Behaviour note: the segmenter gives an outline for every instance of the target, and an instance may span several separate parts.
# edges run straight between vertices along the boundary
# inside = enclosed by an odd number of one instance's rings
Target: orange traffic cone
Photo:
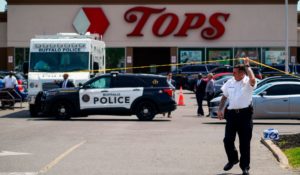
[[[184,98],[182,90],[182,86],[180,86],[180,91],[177,105],[180,106],[184,106],[185,105],[184,102]]]

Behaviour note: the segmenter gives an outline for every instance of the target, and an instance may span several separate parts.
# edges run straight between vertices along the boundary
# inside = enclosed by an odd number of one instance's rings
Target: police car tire
[[[63,120],[67,120],[71,118],[72,114],[72,108],[70,104],[66,102],[62,101],[63,102],[59,102],[55,104],[53,110],[53,114],[55,115],[56,119]],[[62,110],[65,112],[60,112]]]
[[[137,103],[136,110],[136,116],[137,116],[139,120],[144,121],[149,121],[153,120],[154,116],[155,117],[156,113],[156,109],[155,105],[152,102],[146,101],[142,102],[141,101],[138,105]]]

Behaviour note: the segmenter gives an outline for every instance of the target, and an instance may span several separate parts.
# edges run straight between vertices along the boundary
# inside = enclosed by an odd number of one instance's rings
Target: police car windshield
[[[67,72],[83,70],[88,70],[89,62],[89,56],[88,52],[56,52],[46,53],[36,52],[32,52],[30,55],[30,71],[35,72]]]

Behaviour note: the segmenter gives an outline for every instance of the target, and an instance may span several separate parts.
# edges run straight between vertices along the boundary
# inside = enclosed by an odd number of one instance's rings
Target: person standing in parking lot
[[[248,175],[250,167],[250,147],[252,135],[253,125],[252,116],[253,112],[252,101],[252,95],[253,91],[256,87],[256,80],[252,71],[250,67],[250,62],[249,58],[244,58],[244,64],[239,64],[234,66],[233,73],[233,78],[229,79],[222,87],[223,95],[219,107],[218,113],[218,117],[221,121],[225,115],[226,122],[224,142],[225,149],[228,159],[228,163],[222,168],[226,171],[230,170],[232,167],[240,161],[240,166],[243,172],[243,175]],[[238,133],[240,144],[240,160],[238,157],[238,153],[234,144],[236,135]],[[223,109],[225,105],[226,100],[230,101],[226,110],[225,108],[225,113],[223,113]]]
[[[172,79],[172,74],[170,71],[167,76],[167,81],[166,79],[168,86],[169,84],[169,86],[173,91],[173,97],[175,100],[175,88],[176,90],[175,80]],[[171,112],[168,112],[168,118],[173,118],[171,116]]]
[[[210,111],[210,106],[211,108],[210,101],[213,99],[215,92],[214,82],[213,75],[211,72],[209,75],[208,73],[207,79],[208,79],[205,91],[206,93],[207,103],[209,114],[205,116],[208,117],[209,117]]]
[[[75,87],[74,83],[70,80],[68,79],[69,75],[66,73],[64,73],[63,76],[63,81],[59,82],[56,81],[54,82],[58,84],[60,88],[64,88]]]
[[[4,77],[6,78],[3,79],[3,82],[5,86],[5,88],[12,89],[18,84],[17,81],[16,77],[14,76],[12,71],[10,71],[8,75]]]
[[[203,80],[202,75],[203,74],[198,74],[198,78],[196,82],[195,88],[196,98],[198,106],[197,114],[199,117],[204,116],[204,111],[202,105],[205,94],[206,84],[207,83]]]

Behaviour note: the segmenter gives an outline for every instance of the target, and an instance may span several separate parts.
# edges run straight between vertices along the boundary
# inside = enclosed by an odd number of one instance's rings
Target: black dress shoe
[[[249,170],[248,169],[244,169],[242,175],[249,175]]]
[[[229,171],[228,170],[232,169],[233,166],[239,162],[238,160],[233,162],[229,162],[224,166],[223,170],[225,171]]]

